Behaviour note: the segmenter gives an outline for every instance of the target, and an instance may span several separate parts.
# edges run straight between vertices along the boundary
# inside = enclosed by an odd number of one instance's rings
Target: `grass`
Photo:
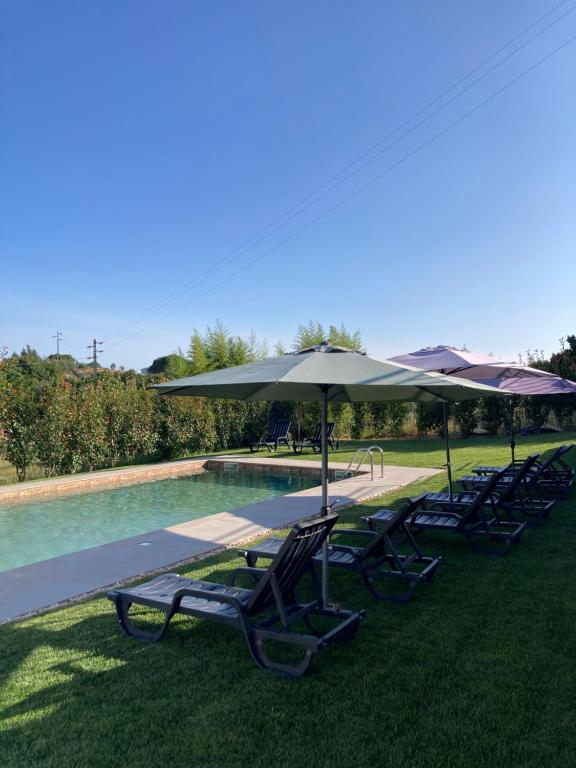
[[[0,485],[16,483],[18,481],[15,469],[11,464],[4,459],[0,457]],[[31,480],[40,479],[44,477],[43,469],[38,465],[33,465],[28,469],[27,476],[27,480]]]
[[[2,768],[203,767],[278,766],[411,768],[558,767],[576,766],[576,592],[574,574],[576,523],[574,497],[557,505],[548,524],[528,531],[509,557],[497,560],[472,555],[462,538],[425,534],[420,539],[427,552],[444,554],[445,561],[432,583],[422,588],[408,606],[375,602],[352,575],[335,573],[332,594],[348,607],[365,607],[369,613],[353,643],[334,646],[317,656],[310,677],[294,683],[260,671],[252,662],[240,634],[220,626],[177,617],[163,643],[145,646],[121,635],[108,600],[100,598],[0,628],[0,764]],[[507,449],[501,438],[456,442],[454,464],[458,470],[507,458]],[[439,441],[408,441],[388,447],[386,462],[434,466],[444,463]],[[426,489],[442,488],[445,478],[438,476],[342,514],[345,524],[356,525],[360,515]],[[178,570],[187,575],[221,580],[241,561],[230,551]],[[523,439],[519,454],[557,445],[548,435]],[[351,453],[347,445],[335,459]]]
[[[444,440],[429,438],[410,438],[412,439],[360,440],[356,441],[348,440],[342,442],[337,450],[329,450],[329,460],[347,464],[353,457],[358,448],[366,448],[372,445],[380,446],[383,450],[385,464],[392,465],[441,468],[445,466],[446,458]],[[482,455],[484,463],[504,463],[510,460],[509,436],[450,439],[452,469],[456,477],[478,463],[478,455]],[[576,432],[565,432],[538,435],[522,436],[516,438],[516,455],[522,457],[531,452],[542,452],[563,443],[576,441]],[[251,454],[249,450],[238,450],[229,452],[248,456],[283,459],[320,460],[320,455],[309,450],[297,455],[282,446],[274,453],[262,450],[256,454]],[[374,455],[375,467],[379,458]]]

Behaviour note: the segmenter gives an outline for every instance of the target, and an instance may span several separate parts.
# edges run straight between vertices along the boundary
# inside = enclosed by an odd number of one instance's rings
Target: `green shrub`
[[[550,399],[544,396],[528,396],[522,398],[522,407],[524,414],[530,425],[538,428],[544,425],[548,417],[551,408]]]
[[[443,407],[442,403],[418,403],[416,411],[416,423],[418,434],[422,436],[430,432],[436,435],[442,435],[444,430],[444,422]]]
[[[351,435],[352,439],[359,439],[363,438],[367,412],[367,404],[362,402],[355,402],[351,404],[352,412],[352,424]]]
[[[497,435],[504,421],[508,418],[509,409],[509,405],[506,399],[495,397],[484,397],[480,399],[478,411],[479,415],[479,419],[482,425],[490,435]]]
[[[10,464],[14,467],[19,481],[25,481],[28,467],[37,459],[37,444],[38,410],[37,403],[32,387],[21,377],[10,384],[5,383],[0,394],[0,423],[4,455]]]
[[[189,397],[160,397],[155,401],[157,409],[158,450],[161,457],[167,459],[175,458],[185,453],[201,453],[213,450],[216,440],[216,432],[213,411],[204,399]]]
[[[478,400],[468,400],[454,405],[453,412],[454,418],[462,437],[469,437],[478,426]]]

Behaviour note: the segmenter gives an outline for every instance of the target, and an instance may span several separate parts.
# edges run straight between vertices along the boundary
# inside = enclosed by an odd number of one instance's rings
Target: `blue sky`
[[[56,329],[64,333],[63,351],[83,357],[93,336],[104,340],[103,362],[139,368],[187,343],[194,327],[203,328],[219,317],[233,333],[291,343],[297,324],[312,319],[359,328],[370,352],[380,358],[443,342],[510,357],[526,349],[557,350],[559,337],[576,332],[576,159],[575,42],[567,46],[525,75],[521,75],[576,34],[576,13],[566,1],[417,119],[421,120],[524,43],[524,47],[408,135],[396,132],[394,145],[322,197],[259,243],[234,252],[556,6],[558,1],[362,0],[327,0],[276,2],[109,0],[87,3],[4,0],[0,8],[2,91],[0,232],[2,299],[0,343],[15,351],[28,342],[44,354],[54,351]],[[474,111],[475,107],[519,76],[518,81]]]

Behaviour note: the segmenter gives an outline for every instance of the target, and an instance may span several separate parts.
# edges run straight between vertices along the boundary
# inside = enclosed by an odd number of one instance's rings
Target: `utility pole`
[[[59,358],[60,354],[60,343],[62,339],[62,332],[58,331],[57,331],[56,335],[52,337],[56,339],[57,349],[57,355]]]
[[[103,350],[102,348],[98,349],[98,345],[104,344],[102,341],[97,341],[95,337],[92,343],[86,347],[92,351],[92,353],[87,359],[92,361],[93,371],[93,376],[95,380],[97,377],[97,360],[98,354],[102,354]]]

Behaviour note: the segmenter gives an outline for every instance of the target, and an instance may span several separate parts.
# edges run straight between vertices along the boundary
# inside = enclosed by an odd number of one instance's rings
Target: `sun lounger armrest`
[[[380,534],[374,531],[361,530],[351,529],[333,529],[330,534],[331,542],[331,547],[333,537],[337,535],[342,535],[355,536],[374,539],[380,535]]]
[[[465,499],[464,500],[459,498],[460,494],[455,494],[451,500],[449,498],[443,499],[427,499],[422,507],[418,508],[412,513],[411,518],[415,514],[419,514],[423,511],[432,511],[438,508],[458,508],[461,510],[468,508],[474,501],[473,499],[469,500]]]
[[[216,602],[228,604],[236,609],[240,615],[243,611],[243,607],[240,601],[236,598],[230,595],[226,595],[221,593],[216,593],[209,590],[196,589],[187,587],[179,590],[174,594],[172,608],[177,607],[180,603],[183,597],[187,596],[197,598],[201,598],[211,602]]]
[[[246,575],[252,577],[256,583],[257,583],[266,570],[261,568],[246,566],[236,567],[231,573],[228,583],[230,586],[234,586],[237,576]]]
[[[351,547],[343,545],[334,544],[330,543],[330,552],[341,552],[350,555],[355,561],[359,561],[358,555],[354,547]]]
[[[409,526],[413,524],[418,525],[417,518],[420,515],[425,514],[440,516],[450,519],[453,519],[457,521],[461,521],[461,515],[457,512],[446,511],[446,510],[427,509],[418,511],[412,514],[407,522]]]

